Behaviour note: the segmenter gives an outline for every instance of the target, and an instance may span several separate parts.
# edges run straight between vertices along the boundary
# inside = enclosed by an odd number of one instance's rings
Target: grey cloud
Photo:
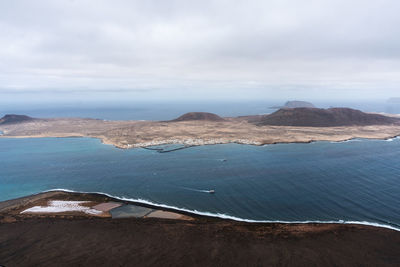
[[[370,0],[342,1],[290,1],[286,0],[262,1],[110,1],[102,0],[58,1],[42,0],[36,1],[17,0],[0,2],[0,92],[40,88],[45,91],[70,90],[82,88],[95,93],[101,90],[118,92],[135,89],[153,94],[160,94],[171,97],[186,92],[194,96],[217,91],[217,95],[234,94],[240,98],[244,92],[254,95],[266,96],[283,92],[293,92],[289,87],[314,96],[317,88],[319,93],[352,90],[356,92],[366,92],[371,97],[397,93],[400,80],[400,19],[397,13],[400,8],[398,1],[392,0],[374,1]]]

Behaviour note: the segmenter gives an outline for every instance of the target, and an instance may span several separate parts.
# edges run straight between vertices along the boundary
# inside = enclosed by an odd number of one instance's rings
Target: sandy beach
[[[307,224],[247,223],[182,213],[135,203],[125,202],[102,195],[59,192],[50,192],[0,203],[0,264],[8,266],[169,266],[195,266],[319,266],[399,266],[400,232],[388,229],[369,226],[345,224]],[[100,210],[119,209],[119,205],[131,206],[131,214],[137,214],[144,209],[152,210],[153,216],[142,215],[126,218],[114,218],[109,214],[92,214],[79,211],[47,213],[22,212],[33,207],[47,207],[52,200],[61,203],[74,203],[78,201],[88,208],[96,207]]]

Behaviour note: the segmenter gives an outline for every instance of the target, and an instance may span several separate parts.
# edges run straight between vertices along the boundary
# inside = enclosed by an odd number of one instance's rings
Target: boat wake
[[[144,204],[155,207],[164,208],[177,211],[180,211],[197,215],[226,219],[243,222],[254,223],[274,223],[297,224],[307,224],[311,223],[330,224],[350,224],[371,226],[389,229],[394,230],[400,232],[400,226],[395,226],[373,222],[363,221],[357,221],[335,220],[326,221],[314,220],[295,221],[275,220],[258,220],[242,218],[226,214],[220,213],[215,213],[203,211],[193,210],[185,208],[181,208],[174,206],[156,203],[143,199],[138,198],[136,199],[132,198],[120,197],[109,194],[102,192],[89,192],[77,191],[66,189],[50,189],[42,192],[47,192],[60,191],[74,193],[99,194],[124,201],[128,201],[133,203]],[[209,190],[202,190],[207,192]]]
[[[205,193],[211,193],[215,191],[213,190],[205,190],[192,188],[184,187],[180,187],[180,188],[191,191]]]

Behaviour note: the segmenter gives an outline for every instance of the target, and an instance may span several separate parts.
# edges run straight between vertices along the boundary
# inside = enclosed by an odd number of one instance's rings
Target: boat
[[[214,194],[215,192],[215,190],[210,190],[208,191],[210,194]]]

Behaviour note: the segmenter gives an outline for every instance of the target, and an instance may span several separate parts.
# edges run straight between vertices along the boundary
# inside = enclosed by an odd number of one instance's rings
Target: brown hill
[[[249,117],[249,122],[259,125],[293,126],[327,127],[340,126],[355,126],[378,125],[400,124],[400,119],[377,114],[371,114],[348,108],[331,108],[327,109],[311,108],[295,108],[291,109],[281,109],[271,114],[250,118]]]
[[[0,124],[13,124],[28,121],[34,120],[34,118],[24,115],[8,114],[1,118],[0,120]]]
[[[189,112],[171,121],[191,121],[195,120],[210,121],[224,121],[224,119],[217,115],[212,113],[204,112]]]

